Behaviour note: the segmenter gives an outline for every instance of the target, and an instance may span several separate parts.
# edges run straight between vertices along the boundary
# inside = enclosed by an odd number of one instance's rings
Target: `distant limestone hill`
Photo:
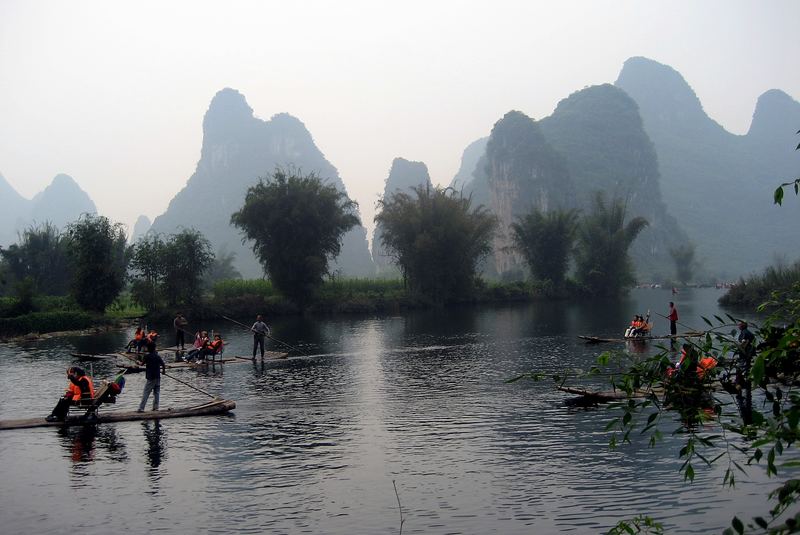
[[[315,172],[324,180],[346,193],[344,185],[335,168],[325,159],[302,122],[289,114],[279,114],[266,121],[254,117],[253,112],[240,92],[227,88],[218,92],[212,100],[203,122],[203,142],[201,156],[195,172],[189,179],[185,187],[172,199],[166,212],[155,219],[151,228],[156,233],[174,233],[180,228],[195,228],[209,240],[215,250],[227,244],[229,251],[236,253],[236,268],[246,277],[257,277],[264,273],[253,255],[250,242],[241,246],[241,233],[230,225],[230,215],[241,208],[247,189],[269,175],[278,167],[299,169],[304,173]],[[349,276],[370,276],[374,274],[374,265],[368,249],[366,230],[359,225],[344,236],[341,254],[332,268]]]
[[[86,192],[83,191],[73,178],[65,174],[58,174],[48,186],[31,200],[26,199],[17,193],[4,177],[0,174],[0,196],[3,200],[4,208],[0,213],[0,246],[7,246],[18,241],[18,233],[35,224],[50,222],[61,229],[86,213],[93,214],[97,212],[95,205]]]
[[[431,186],[431,182],[427,167],[423,162],[410,161],[403,158],[394,158],[389,174],[386,180],[382,198],[385,199],[390,195],[398,191],[410,193],[413,188],[419,186]],[[374,231],[372,243],[372,255],[379,274],[397,274],[396,269],[386,254],[381,242],[382,228],[379,224]]]
[[[687,236],[670,214],[662,198],[658,162],[655,150],[643,127],[636,103],[621,90],[609,84],[589,87],[576,92],[560,102],[552,115],[540,121],[543,134],[563,156],[573,182],[579,208],[590,210],[595,191],[604,191],[607,200],[620,199],[626,204],[628,220],[638,216],[644,217],[649,223],[633,243],[630,252],[641,280],[661,280],[671,277],[674,272],[669,250],[687,242]]]
[[[494,256],[487,273],[500,275],[521,269],[520,258],[510,250],[510,224],[534,208],[542,211],[577,208],[590,211],[595,192],[604,191],[607,200],[620,199],[626,204],[629,218],[643,215],[651,224],[637,239],[631,251],[640,278],[646,279],[672,276],[669,248],[686,242],[686,235],[668,213],[660,193],[658,164],[654,148],[643,128],[635,102],[618,88],[607,84],[578,91],[561,101],[552,115],[536,122],[519,112],[510,112],[496,123],[488,140],[480,139],[469,146],[462,160],[462,167],[452,184],[464,184],[465,192],[472,194],[475,201],[489,207],[498,217],[501,223],[494,245]],[[484,149],[484,155],[475,163],[475,153]],[[471,174],[466,172],[470,165],[474,168]]]
[[[798,141],[797,131],[800,127],[800,103],[778,90],[767,91],[758,100],[750,129],[745,136],[731,134],[707,115],[695,93],[679,73],[670,67],[642,57],[635,57],[626,61],[615,84],[632,97],[638,104],[645,129],[655,145],[661,172],[661,189],[668,208],[698,247],[698,256],[711,273],[731,278],[758,270],[772,262],[775,255],[788,255],[790,260],[795,259],[800,248],[800,211],[790,205],[779,207],[772,204],[772,192],[779,183],[796,178],[800,172],[800,154],[794,150]]]
[[[519,111],[511,111],[495,124],[486,145],[485,152],[476,165],[473,180],[464,190],[473,195],[474,203],[486,205],[498,217],[500,224],[493,242],[493,264],[489,263],[489,273],[501,274],[522,269],[521,257],[511,250],[510,226],[519,218],[534,209],[545,212],[561,209],[568,209],[576,206],[575,193],[565,160],[551,145],[545,137],[538,123]]]
[[[147,234],[151,227],[152,223],[148,217],[144,215],[140,215],[137,219],[134,225],[133,230],[130,237],[130,242],[135,243],[139,239]]]

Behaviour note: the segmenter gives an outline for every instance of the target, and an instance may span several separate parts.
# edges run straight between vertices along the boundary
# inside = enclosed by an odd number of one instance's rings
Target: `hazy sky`
[[[678,69],[695,90],[709,115],[735,134],[747,132],[757,97],[769,88],[779,88],[800,100],[799,1],[519,1],[307,1],[287,2],[69,1],[0,0],[0,172],[24,196],[31,198],[61,172],[71,175],[96,203],[101,214],[131,226],[140,213],[155,218],[192,175],[200,155],[203,116],[213,95],[224,86],[242,91],[257,116],[265,119],[284,111],[302,120],[329,161],[337,167],[351,196],[360,203],[363,222],[371,229],[374,207],[394,157],[426,162],[434,183],[448,184],[457,170],[464,147],[489,131],[502,114],[516,108],[537,119],[551,114],[559,100],[588,85],[613,82],[627,57],[645,56]]]

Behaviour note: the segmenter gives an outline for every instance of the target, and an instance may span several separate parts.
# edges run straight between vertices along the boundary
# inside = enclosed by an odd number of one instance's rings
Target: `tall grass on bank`
[[[719,299],[719,303],[724,306],[746,306],[751,307],[760,305],[770,299],[772,292],[788,292],[794,284],[800,283],[800,260],[788,267],[780,266],[771,266],[767,268],[759,275],[752,275],[745,279],[741,279],[734,285]]]

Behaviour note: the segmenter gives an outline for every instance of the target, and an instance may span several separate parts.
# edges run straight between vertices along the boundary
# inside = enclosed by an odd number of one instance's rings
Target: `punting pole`
[[[266,336],[270,339],[283,345],[304,355],[305,356],[309,356],[307,353],[298,348],[280,340],[275,338],[268,334]],[[226,316],[222,315],[221,317],[238,325],[249,331],[253,332],[252,328]]]
[[[218,396],[213,395],[208,392],[194,386],[163,371],[162,374],[197,391],[206,395],[214,399],[219,399]]]

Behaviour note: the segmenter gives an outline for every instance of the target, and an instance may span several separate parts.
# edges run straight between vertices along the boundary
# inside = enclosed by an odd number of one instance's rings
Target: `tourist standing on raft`
[[[256,321],[251,328],[254,334],[253,351],[253,361],[256,357],[257,349],[260,347],[260,354],[262,359],[264,358],[265,348],[265,337],[270,334],[270,328],[263,321],[263,317],[259,314],[256,319]]]
[[[188,322],[181,312],[178,312],[173,322],[174,327],[176,334],[176,347],[183,351],[185,348],[185,330],[188,325]]]
[[[667,318],[670,322],[670,334],[674,336],[677,334],[677,322],[679,318],[678,315],[677,310],[673,302],[669,302],[669,312]]]
[[[143,412],[151,391],[154,395],[152,410],[157,411],[159,407],[160,395],[160,374],[166,372],[165,363],[157,352],[155,343],[147,343],[147,354],[145,357],[145,372],[146,382],[144,387],[142,399],[137,412]]]

